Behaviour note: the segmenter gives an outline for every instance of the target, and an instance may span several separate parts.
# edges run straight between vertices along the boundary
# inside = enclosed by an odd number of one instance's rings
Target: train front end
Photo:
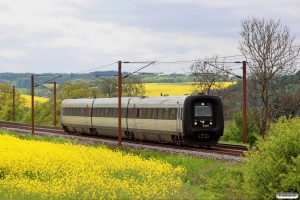
[[[190,96],[185,99],[183,110],[183,138],[184,144],[188,145],[205,146],[209,147],[216,144],[221,136],[223,135],[224,129],[224,125],[223,108],[221,98],[217,96],[207,95],[199,95],[195,96]]]

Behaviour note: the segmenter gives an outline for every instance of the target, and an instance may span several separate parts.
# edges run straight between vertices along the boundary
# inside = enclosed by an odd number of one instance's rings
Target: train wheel
[[[181,144],[181,142],[178,136],[174,136],[173,139],[175,145],[180,146]]]

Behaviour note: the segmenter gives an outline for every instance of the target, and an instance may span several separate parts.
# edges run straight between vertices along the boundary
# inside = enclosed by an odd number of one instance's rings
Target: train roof
[[[122,105],[127,105],[129,100],[130,100],[130,104],[147,105],[159,105],[164,106],[170,104],[183,104],[184,100],[189,96],[157,96],[155,97],[122,97],[121,99]],[[95,98],[97,99],[91,98],[85,98],[81,99],[67,99],[63,100],[62,105],[64,107],[76,107],[74,106],[84,107],[87,105],[92,105],[93,101],[95,105],[99,105],[114,106],[119,103],[118,102],[118,98]]]

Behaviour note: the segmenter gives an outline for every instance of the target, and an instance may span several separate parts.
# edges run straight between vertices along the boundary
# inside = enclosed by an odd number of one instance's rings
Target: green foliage
[[[93,88],[91,88],[88,84],[81,82],[72,82],[68,81],[70,82],[64,82],[59,90],[58,89],[57,99],[62,100],[66,99],[79,98],[89,98],[94,97],[94,93]]]
[[[54,125],[54,116],[53,99],[43,103],[37,102],[35,103],[34,110],[34,122],[35,124],[44,125]],[[24,116],[20,121],[24,123],[31,123],[32,117],[31,112],[27,112]],[[60,110],[61,104],[59,103],[57,103],[56,114],[56,125],[59,126],[60,126]]]
[[[13,120],[13,93],[12,86],[11,86],[7,83],[3,83],[1,84],[0,85],[0,120],[10,121]],[[24,113],[24,109],[26,102],[26,100],[25,99],[21,97],[21,93],[19,91],[15,90],[15,120],[19,120],[23,117]]]
[[[137,76],[129,76],[124,79],[123,78],[122,91],[122,96],[127,97],[143,96],[144,95],[146,91],[145,88],[145,84],[142,83],[140,78]]]
[[[224,136],[220,137],[222,141],[229,141],[242,142],[243,124],[243,120],[242,113],[235,113],[233,119],[234,117],[234,120],[230,122],[224,132]],[[247,126],[247,140],[246,140],[248,144],[252,145],[255,143],[259,130],[256,122],[259,117],[259,113],[255,112],[256,111],[249,110],[247,113],[247,118],[246,122]]]
[[[140,77],[136,76],[126,76],[122,81],[122,96],[125,97],[143,96],[145,93],[145,84],[141,81]],[[106,97],[117,97],[118,95],[118,81],[116,78],[113,78],[109,79],[104,79],[104,80],[100,86],[99,91]]]
[[[104,81],[100,84],[99,89],[99,91],[103,94],[104,94],[105,97],[117,97],[118,93],[118,87],[117,89],[118,80],[115,78],[106,78],[108,79],[104,79]]]
[[[266,135],[265,140],[259,137],[255,147],[252,148],[250,152],[247,153],[247,159],[245,164],[245,168],[243,190],[239,195],[244,198],[259,199],[275,199],[276,194],[280,192],[300,192],[300,118],[285,119],[287,117],[283,117],[278,120],[278,122],[270,127],[270,131]]]

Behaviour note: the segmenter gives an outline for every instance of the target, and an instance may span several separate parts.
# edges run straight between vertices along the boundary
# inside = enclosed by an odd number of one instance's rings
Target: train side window
[[[152,117],[152,113],[153,109],[151,108],[147,108],[147,112],[146,117],[147,119],[151,119]]]
[[[158,108],[153,108],[152,117],[152,119],[157,119],[158,113]]]
[[[163,119],[164,109],[165,108],[159,108],[158,111],[158,119]]]
[[[100,108],[96,108],[95,111],[95,116],[100,117],[100,113],[101,109]]]
[[[103,117],[105,116],[105,108],[99,108],[100,112],[100,115],[98,116]]]
[[[118,108],[113,108],[113,117],[116,117],[114,118],[118,117]]]
[[[177,111],[177,109],[175,108],[170,108],[170,119],[172,120],[176,119]]]
[[[108,117],[113,117],[113,108],[108,108]]]
[[[93,108],[92,113],[91,113],[93,117],[96,117],[98,112],[98,109],[97,108]]]
[[[137,118],[141,118],[141,112],[142,114],[141,109],[138,108],[137,111]]]
[[[127,108],[122,108],[122,118],[126,118],[127,116]]]
[[[139,116],[140,112],[139,110],[141,109],[135,108],[131,108],[130,111],[130,117],[133,118],[137,118],[141,117]]]
[[[164,115],[163,119],[169,119],[169,108],[165,108],[164,111]]]
[[[109,109],[108,108],[104,108],[105,112],[104,116],[107,117],[109,116]]]
[[[145,108],[141,108],[140,111],[140,116],[142,119],[146,119],[147,117],[147,109]]]

